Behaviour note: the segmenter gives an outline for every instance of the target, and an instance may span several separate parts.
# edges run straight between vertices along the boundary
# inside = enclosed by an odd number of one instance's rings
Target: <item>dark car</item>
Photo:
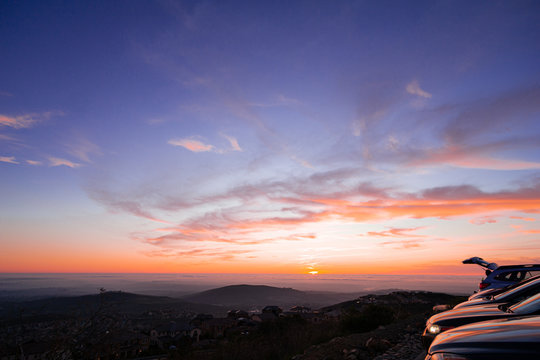
[[[532,296],[540,292],[540,276],[536,276],[529,281],[522,283],[514,288],[494,296],[483,298],[475,299],[463,302],[455,306],[454,309],[457,309],[471,306],[475,306],[493,303],[516,303]]]
[[[434,338],[441,333],[459,326],[482,321],[509,318],[531,315],[540,315],[540,293],[533,296],[514,305],[508,306],[505,304],[492,304],[454,309],[431,316],[426,323],[426,327],[422,336],[422,341],[426,349],[430,345]]]
[[[540,276],[540,275],[537,275],[532,277],[510,285],[500,288],[491,288],[476,292],[469,296],[468,300],[472,300],[480,298],[489,298],[489,297],[497,295],[510,290],[514,288],[536,279]]]
[[[540,359],[540,316],[530,316],[511,319],[495,320],[475,323],[455,328],[437,336],[431,345],[425,360],[505,360],[528,359]]]
[[[499,266],[495,263],[490,263],[479,257],[474,257],[463,260],[463,264],[476,264],[480,266],[484,269],[486,276],[479,284],[479,289],[481,290],[495,288],[501,288],[521,281],[540,274],[540,264],[531,264],[511,265]]]

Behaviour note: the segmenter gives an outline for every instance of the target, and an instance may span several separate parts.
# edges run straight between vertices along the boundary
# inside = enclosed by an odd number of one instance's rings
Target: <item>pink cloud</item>
[[[407,93],[415,95],[426,98],[431,98],[432,96],[433,95],[420,88],[420,86],[417,80],[414,80],[407,84],[406,89]]]
[[[425,228],[421,227],[416,227],[414,228],[394,228],[387,230],[379,232],[368,232],[367,234],[368,236],[377,237],[424,237],[424,235],[412,234],[409,233]]]
[[[511,219],[516,219],[525,221],[529,221],[532,222],[537,220],[534,218],[526,217],[514,216],[510,216]]]
[[[422,245],[422,241],[418,240],[399,240],[395,241],[390,241],[384,242],[380,245],[386,246],[390,246],[395,249],[407,249],[420,248]]]
[[[497,220],[494,219],[490,217],[483,217],[479,218],[475,218],[468,221],[472,224],[481,225],[493,223],[497,223]]]
[[[230,144],[233,151],[243,151],[238,142],[236,138],[223,134],[221,135],[228,140]]]
[[[81,166],[81,164],[73,162],[69,160],[64,159],[62,158],[50,157],[48,158],[49,162],[49,166],[55,167],[58,166],[66,166],[72,168],[77,168]]]
[[[28,128],[39,122],[50,118],[55,115],[60,115],[63,113],[59,111],[48,111],[50,112],[38,113],[33,113],[15,116],[9,116],[0,114],[0,126],[5,126],[10,127],[15,129]]]
[[[8,156],[10,157],[4,156],[0,156],[0,162],[2,162],[14,164],[18,164],[20,163],[16,161],[14,156]]]
[[[171,145],[183,147],[190,151],[195,152],[208,152],[213,150],[214,146],[213,145],[205,144],[200,141],[194,139],[186,138],[184,139],[172,139],[167,142]]]
[[[42,164],[42,162],[33,160],[26,160],[26,164],[27,162],[30,166],[31,165],[37,166]]]
[[[502,159],[484,155],[481,153],[494,151],[495,145],[482,147],[478,146],[474,147],[470,147],[459,145],[448,145],[441,148],[425,151],[422,155],[417,155],[415,159],[408,163],[413,166],[436,165],[440,165],[445,164],[457,167],[464,168],[499,170],[506,170],[510,171],[517,170],[540,169],[540,162],[533,162],[514,159]],[[501,148],[506,144],[500,144]]]

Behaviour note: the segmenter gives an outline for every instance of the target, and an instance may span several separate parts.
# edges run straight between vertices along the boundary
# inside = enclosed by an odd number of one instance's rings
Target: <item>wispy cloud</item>
[[[42,165],[42,162],[40,161],[30,160],[26,160],[26,162],[27,164],[35,166]]]
[[[303,103],[300,100],[286,96],[282,94],[278,94],[275,98],[275,100],[272,100],[268,102],[259,102],[249,103],[249,106],[265,108],[268,107],[293,106],[300,105]]]
[[[424,237],[424,235],[415,234],[411,234],[411,233],[424,228],[418,227],[414,227],[416,228],[394,228],[387,230],[379,232],[368,232],[367,235],[373,237]]]
[[[72,168],[77,168],[81,166],[81,164],[74,162],[71,161],[66,159],[54,157],[48,157],[49,162],[49,166],[55,167],[58,166],[64,166]]]
[[[17,139],[11,136],[3,134],[0,134],[0,140],[9,141],[17,141]]]
[[[511,219],[516,219],[520,220],[533,222],[537,220],[535,218],[527,217],[514,216],[510,216]]]
[[[233,151],[243,151],[243,150],[240,146],[236,138],[229,136],[225,134],[221,134],[222,136],[228,140],[230,144]]]
[[[67,150],[69,154],[77,158],[82,161],[89,163],[91,162],[90,155],[102,155],[100,147],[87,139],[83,137],[78,136],[71,140],[71,142],[67,146]]]
[[[168,141],[168,144],[175,146],[183,147],[188,150],[194,152],[208,152],[214,150],[214,145],[206,144],[198,140],[191,138],[184,138],[182,139],[172,139]]]
[[[15,116],[11,116],[0,114],[0,126],[5,126],[10,127],[16,129],[27,128],[31,127],[37,123],[48,119],[53,116],[62,114],[62,112],[56,111],[52,111],[48,112],[38,113],[33,113]]]
[[[0,96],[12,97],[14,95],[6,91],[0,91]]]
[[[18,164],[20,163],[16,161],[14,156],[0,156],[0,162],[2,162],[14,164]]]
[[[103,205],[112,212],[124,212],[143,218],[160,223],[169,224],[168,222],[160,219],[153,215],[150,211],[146,210],[142,204],[135,199],[128,199],[120,194],[116,194],[106,190],[88,187],[87,191],[90,197]]]
[[[540,162],[534,162],[515,159],[504,159],[496,158],[486,154],[497,150],[497,148],[504,149],[507,144],[498,143],[472,146],[456,145],[448,145],[435,149],[429,149],[415,155],[411,154],[411,161],[408,163],[413,166],[433,166],[448,165],[461,168],[483,169],[507,171],[537,169],[540,169]],[[523,143],[527,144],[527,139],[523,139]]]
[[[474,218],[468,221],[472,224],[479,225],[483,225],[488,224],[497,223],[497,220],[492,217],[488,216],[483,217],[475,218]]]
[[[390,241],[384,242],[380,245],[386,246],[390,246],[395,249],[413,249],[422,247],[423,240],[396,240],[394,241]]]
[[[537,117],[536,116],[540,110],[540,85],[535,87],[518,89],[489,98],[476,100],[476,101],[461,106],[456,116],[451,117],[446,125],[442,130],[440,136],[449,145],[478,143],[480,139],[484,138],[488,135],[499,134],[499,136],[507,137],[512,135],[514,129],[535,129]]]
[[[419,96],[425,98],[431,98],[432,96],[433,95],[424,90],[420,88],[420,86],[417,80],[414,80],[407,84],[406,89],[407,93]]]

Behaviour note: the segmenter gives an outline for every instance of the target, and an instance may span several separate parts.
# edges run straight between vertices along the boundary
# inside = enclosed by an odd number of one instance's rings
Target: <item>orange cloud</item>
[[[534,218],[524,217],[514,216],[510,216],[511,219],[516,219],[520,220],[533,222],[537,220]]]
[[[368,232],[367,234],[368,236],[379,237],[424,237],[424,235],[412,234],[409,232],[413,232],[424,228],[418,227],[415,228],[395,228],[379,232]]]

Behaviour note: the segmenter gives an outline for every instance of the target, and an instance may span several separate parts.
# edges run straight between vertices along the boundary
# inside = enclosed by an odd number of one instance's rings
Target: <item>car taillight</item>
[[[490,283],[480,282],[479,285],[479,289],[482,290],[486,288],[490,285]]]

